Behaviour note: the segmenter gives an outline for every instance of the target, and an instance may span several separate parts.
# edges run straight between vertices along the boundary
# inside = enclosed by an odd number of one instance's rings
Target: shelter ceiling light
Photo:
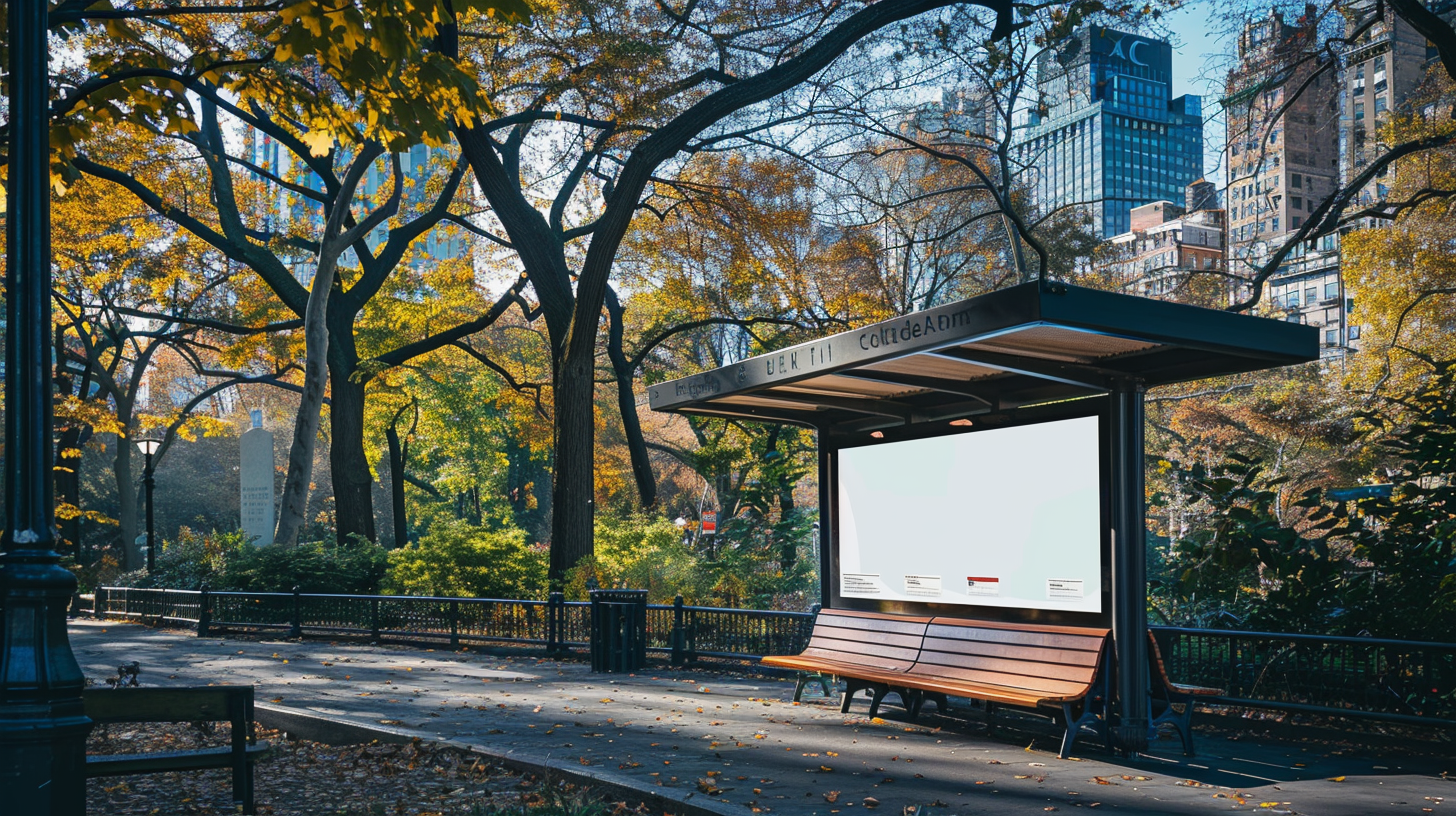
[[[884,435],[882,431],[875,431],[870,434],[871,438],[880,439],[884,438]]]
[[[972,420],[963,418],[951,421],[949,424],[953,426],[957,426],[968,427],[973,425]]]

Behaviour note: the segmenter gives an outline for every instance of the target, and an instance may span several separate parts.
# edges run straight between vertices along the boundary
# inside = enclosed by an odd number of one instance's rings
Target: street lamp
[[[60,566],[56,545],[53,487],[51,297],[48,32],[47,2],[7,3],[9,96],[6,202],[5,339],[5,498],[4,555],[0,559],[0,683],[0,793],[7,812],[39,816],[71,816],[85,812],[85,740],[91,726],[82,701],[83,676],[66,633],[66,610],[76,586],[76,577]]]
[[[144,455],[144,477],[147,555],[147,569],[150,576],[155,570],[155,554],[153,501],[154,483],[153,456],[162,444],[160,440],[148,438],[140,440],[136,443]]]

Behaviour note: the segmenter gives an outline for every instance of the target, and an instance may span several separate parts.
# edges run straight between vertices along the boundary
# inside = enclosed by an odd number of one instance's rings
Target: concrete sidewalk
[[[1077,760],[1057,760],[1055,728],[1024,718],[1006,718],[1009,729],[988,737],[978,710],[926,716],[913,724],[890,718],[869,720],[862,700],[849,715],[839,713],[836,699],[791,703],[792,682],[715,671],[656,668],[634,676],[591,674],[583,663],[436,650],[305,642],[205,639],[128,624],[77,620],[71,622],[70,637],[86,675],[101,683],[120,663],[139,661],[144,685],[253,683],[271,716],[321,718],[407,736],[455,741],[518,765],[555,768],[684,803],[703,813],[852,814],[867,806],[898,815],[915,806],[930,806],[923,814],[1028,814],[1084,808],[1146,814],[1194,814],[1235,811],[1322,816],[1442,812],[1456,793],[1456,760],[1394,758],[1252,744],[1249,740],[1199,739],[1200,756],[1185,761],[1174,738],[1157,741],[1152,755],[1125,762],[1079,740]]]

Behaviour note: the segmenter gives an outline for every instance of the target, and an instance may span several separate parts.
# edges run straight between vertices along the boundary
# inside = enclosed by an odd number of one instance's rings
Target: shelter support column
[[[1110,395],[1111,407],[1112,601],[1112,617],[1115,658],[1116,715],[1112,742],[1124,756],[1146,750],[1148,743],[1148,681],[1146,599],[1146,529],[1144,435],[1144,385],[1135,379],[1116,382]]]
[[[831,515],[832,488],[830,483],[833,470],[833,456],[824,446],[822,432],[817,432],[818,454],[819,529],[817,538],[819,549],[821,607],[831,608],[832,582],[832,557],[833,547],[830,542],[834,537]]]

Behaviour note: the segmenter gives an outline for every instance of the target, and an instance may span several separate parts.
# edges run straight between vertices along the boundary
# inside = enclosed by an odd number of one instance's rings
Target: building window
[[[1359,339],[1361,334],[1361,327],[1357,325],[1353,325],[1349,327],[1348,332],[1349,339],[1353,341]]]
[[[1324,345],[1333,346],[1337,344],[1337,329],[1326,329],[1324,333]]]
[[[1329,281],[1324,284],[1324,299],[1333,299],[1338,297],[1338,281]]]
[[[1305,289],[1305,299],[1306,305],[1313,305],[1317,299],[1317,288],[1312,286]]]

